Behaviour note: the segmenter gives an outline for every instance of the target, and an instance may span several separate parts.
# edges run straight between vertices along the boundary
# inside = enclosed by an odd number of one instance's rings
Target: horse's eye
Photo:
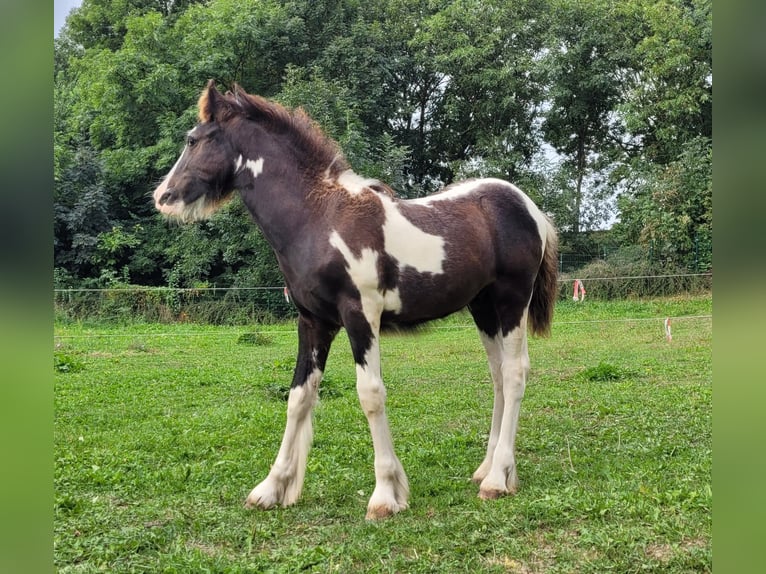
[[[187,144],[189,147],[193,147],[197,142],[197,139],[191,136],[190,135],[187,139]]]

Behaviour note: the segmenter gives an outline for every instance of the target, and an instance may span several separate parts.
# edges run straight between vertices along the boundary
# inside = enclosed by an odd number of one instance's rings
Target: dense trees
[[[291,105],[302,105],[340,143],[357,172],[387,180],[404,196],[419,196],[461,177],[499,176],[520,184],[554,216],[570,244],[587,240],[588,232],[619,217],[612,234],[625,243],[644,244],[674,263],[686,263],[690,253],[712,238],[712,10],[710,0],[516,0],[428,1],[278,0],[84,0],[55,41],[54,86],[55,267],[59,284],[244,285],[280,282],[272,255],[236,201],[211,221],[188,227],[173,227],[156,216],[147,193],[173,163],[185,132],[194,123],[196,95],[210,77],[224,87],[237,80],[247,89]]]

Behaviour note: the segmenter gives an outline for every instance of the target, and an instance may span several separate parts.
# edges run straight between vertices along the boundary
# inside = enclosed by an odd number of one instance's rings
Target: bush
[[[575,279],[581,279],[587,292],[586,298],[605,299],[618,299],[686,294],[698,294],[712,290],[712,275],[700,275],[691,273],[687,270],[670,264],[651,261],[645,251],[639,247],[631,246],[619,250],[611,254],[605,259],[598,259],[577,270],[560,274],[563,283],[560,293],[560,298],[569,299],[572,295],[572,286]]]
[[[281,287],[243,290],[206,288],[196,289],[152,288],[130,286],[125,288],[96,290],[76,289],[59,289],[54,292],[55,319],[62,322],[89,321],[114,323],[151,322],[166,323],[187,322],[220,325],[244,325],[258,323],[271,323],[294,317],[296,313],[295,308],[285,300]]]

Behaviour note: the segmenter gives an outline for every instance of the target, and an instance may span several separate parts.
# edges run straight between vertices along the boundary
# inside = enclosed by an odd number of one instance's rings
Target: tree
[[[620,232],[624,241],[680,244],[671,257],[687,259],[691,238],[712,233],[707,171],[692,169],[711,158],[712,25],[710,0],[630,0],[626,2],[558,0],[458,0],[385,0],[362,3],[355,0],[209,0],[83,0],[54,43],[54,93],[55,263],[72,282],[98,280],[104,268],[123,279],[148,284],[194,285],[202,282],[221,286],[278,280],[278,271],[269,250],[235,203],[211,221],[180,230],[165,223],[156,213],[148,194],[177,158],[186,131],[195,123],[198,92],[211,77],[226,89],[236,81],[248,90],[293,106],[302,105],[341,146],[357,172],[386,181],[403,196],[420,196],[462,177],[497,176],[516,182],[556,218],[560,228],[577,236],[603,222],[614,193],[622,194]],[[663,211],[674,215],[668,220],[655,216]],[[684,228],[685,240],[672,236]]]
[[[620,75],[629,62],[620,27],[622,15],[614,3],[590,2],[586,3],[560,0],[555,3],[553,10],[555,16],[546,56],[541,63],[547,75],[547,99],[548,109],[544,112],[542,129],[546,139],[564,159],[560,169],[561,181],[565,183],[571,202],[567,219],[558,223],[565,229],[577,235],[583,227],[584,205],[587,187],[599,180],[598,173],[604,174],[616,159],[624,131],[621,119],[615,112],[622,98]]]
[[[643,34],[635,40],[633,56],[634,62],[632,74],[626,78],[627,96],[625,104],[620,108],[624,114],[628,130],[641,140],[641,156],[647,161],[658,164],[674,163],[683,151],[685,144],[699,137],[712,141],[712,0],[661,0],[656,2],[642,2]]]
[[[642,5],[647,30],[635,44],[634,71],[628,84],[627,99],[622,109],[629,129],[636,134],[642,145],[622,174],[628,191],[620,200],[620,221],[616,230],[626,241],[642,243],[661,259],[678,265],[708,267],[712,244],[712,3],[708,0],[664,0]]]
[[[712,146],[706,138],[700,137],[685,143],[681,152],[676,160],[666,165],[652,166],[644,174],[644,184],[633,194],[620,198],[621,220],[615,231],[626,243],[643,245],[650,249],[654,259],[689,268],[701,270],[709,269],[712,264]]]
[[[437,13],[427,18],[411,43],[423,64],[426,81],[418,92],[417,127],[420,135],[413,149],[425,148],[430,153],[421,159],[421,169],[437,173],[439,184],[449,183],[456,177],[479,176],[497,176],[519,182],[540,144],[535,121],[542,98],[542,86],[533,63],[542,48],[542,31],[546,26],[546,2],[537,0],[511,3],[498,1],[479,2],[465,1],[450,3]]]
[[[160,13],[164,19],[171,20],[186,10],[191,5],[205,0],[83,0],[82,4],[71,12],[67,19],[65,33],[71,40],[85,48],[107,49],[114,51],[120,48],[127,31],[127,22],[129,18],[152,12]]]

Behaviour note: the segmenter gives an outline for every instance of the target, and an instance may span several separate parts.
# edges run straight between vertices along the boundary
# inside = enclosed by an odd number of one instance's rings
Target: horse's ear
[[[239,84],[235,82],[232,87],[232,90],[235,101],[241,106],[247,102],[248,102],[248,94]]]
[[[215,87],[215,81],[211,79],[203,90],[198,101],[198,114],[200,122],[210,122],[214,120],[216,116],[216,111],[220,104],[222,99],[220,94]]]

